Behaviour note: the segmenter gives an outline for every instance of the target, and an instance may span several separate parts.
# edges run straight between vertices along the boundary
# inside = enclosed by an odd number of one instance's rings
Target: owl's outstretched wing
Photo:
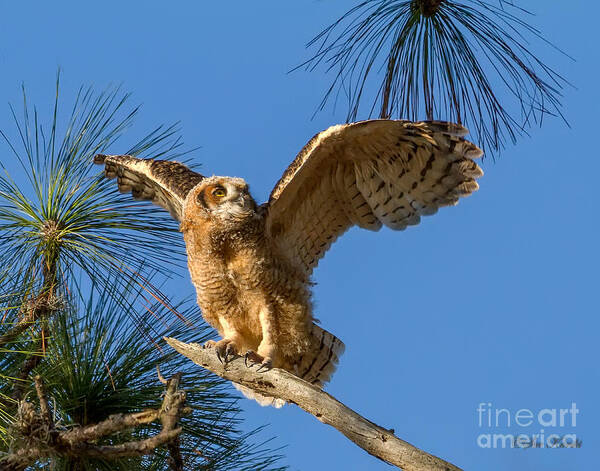
[[[204,176],[191,170],[186,166],[178,162],[161,160],[141,159],[126,155],[107,155],[99,154],[94,157],[94,164],[104,164],[106,178],[117,178],[118,188],[121,193],[131,192],[135,199],[149,200],[169,211],[173,218],[181,222],[184,201],[188,192],[204,179]]]
[[[273,190],[268,203],[267,230],[282,250],[309,274],[334,241],[353,225],[376,231],[385,225],[394,230],[404,230],[407,226],[418,224],[421,216],[435,213],[439,207],[457,204],[459,197],[471,194],[479,188],[475,180],[484,173],[473,160],[483,154],[480,149],[462,137],[469,132],[460,125],[443,122],[416,122],[385,120],[373,120],[344,125],[334,126],[318,134],[309,141],[285,172]]]

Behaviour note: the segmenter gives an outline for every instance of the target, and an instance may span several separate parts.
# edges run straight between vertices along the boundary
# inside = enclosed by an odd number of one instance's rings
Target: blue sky
[[[538,46],[552,64],[578,88],[565,91],[564,110],[572,128],[553,118],[505,150],[498,160],[484,159],[480,191],[454,208],[446,209],[403,233],[352,230],[333,247],[315,273],[316,317],[346,343],[346,353],[328,390],[346,404],[415,445],[467,469],[562,471],[592,469],[599,440],[600,408],[597,403],[600,376],[597,364],[599,253],[597,117],[599,105],[599,55],[593,35],[600,8],[595,2],[547,2],[534,0],[518,3],[538,13],[533,22],[555,43],[576,58],[575,62]],[[144,106],[136,130],[181,120],[186,144],[202,147],[193,153],[194,161],[202,164],[205,173],[245,177],[256,199],[263,202],[284,169],[313,134],[345,119],[344,109],[329,108],[310,119],[331,78],[321,72],[286,72],[309,56],[302,45],[347,9],[348,1],[177,2],[105,2],[1,2],[0,17],[0,102],[19,103],[21,81],[27,85],[32,102],[50,104],[57,67],[63,68],[63,92],[69,96],[82,83],[104,88],[108,83],[120,83]],[[248,429],[268,422],[277,445],[286,445],[286,460],[292,470],[383,470],[389,468],[301,410],[288,406],[278,411],[243,400]],[[477,408],[482,403],[515,411],[569,408],[574,401],[579,411],[575,427],[516,426],[479,427]],[[482,449],[476,444],[480,433],[539,433],[543,427],[546,433],[576,433],[584,445],[579,449]],[[182,268],[185,283],[178,283],[173,296],[191,295],[192,286]],[[0,129],[12,128],[8,106],[0,114]]]

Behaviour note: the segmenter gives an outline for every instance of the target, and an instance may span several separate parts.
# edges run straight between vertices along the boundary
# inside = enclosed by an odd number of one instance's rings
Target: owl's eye
[[[226,192],[224,188],[222,187],[218,187],[211,193],[216,197],[224,197],[226,194]]]

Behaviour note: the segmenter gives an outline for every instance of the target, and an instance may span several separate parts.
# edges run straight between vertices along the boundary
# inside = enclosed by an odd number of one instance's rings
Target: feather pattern
[[[308,353],[304,354],[295,366],[296,374],[303,379],[320,387],[329,381],[336,369],[340,358],[344,352],[345,347],[342,341],[332,334],[313,323],[311,329],[311,341],[312,345]]]
[[[398,231],[418,223],[422,216],[435,213],[440,207],[451,205],[478,188],[476,181],[483,173],[474,160],[483,153],[463,137],[468,131],[462,126],[450,123],[374,120],[332,127],[311,139],[291,164],[273,190],[267,203],[258,208],[243,179],[227,177],[205,177],[176,162],[138,159],[127,155],[97,155],[94,162],[104,165],[106,177],[116,178],[120,192],[131,192],[135,198],[150,200],[168,210],[179,222],[186,244],[189,270],[205,320],[218,331],[222,339],[211,344],[221,355],[252,353],[252,358],[266,367],[282,368],[321,388],[330,379],[345,347],[339,339],[314,323],[310,275],[320,259],[339,236],[354,225],[373,231],[385,226]],[[258,394],[240,385],[236,385],[244,394],[265,405],[281,406],[283,401]]]
[[[332,334],[313,323],[310,331],[311,339],[311,348],[303,355],[302,355],[294,365],[293,372],[298,376],[308,382],[319,387],[323,387],[331,378],[337,367],[339,360],[345,349],[344,343]],[[276,408],[282,407],[285,403],[282,399],[274,398],[260,394],[251,389],[237,383],[233,383],[234,387],[241,392],[245,397],[255,400],[262,406],[272,406]]]
[[[384,225],[397,231],[419,223],[421,216],[433,214],[441,207],[456,204],[461,196],[467,196],[478,189],[476,179],[483,175],[482,169],[472,160],[481,156],[483,151],[462,137],[469,132],[460,125],[438,121],[418,122],[383,120],[372,120],[352,124],[334,126],[316,135],[300,152],[272,191],[268,205],[267,229],[285,253],[306,271],[309,275],[334,241],[353,225],[376,231]]]
[[[131,192],[134,199],[149,200],[169,211],[173,218],[181,222],[183,204],[188,193],[199,183],[203,180],[204,176],[191,170],[186,166],[178,162],[161,160],[141,159],[126,155],[107,155],[99,154],[94,157],[94,163],[104,165],[106,178],[116,178],[119,191],[123,193]]]

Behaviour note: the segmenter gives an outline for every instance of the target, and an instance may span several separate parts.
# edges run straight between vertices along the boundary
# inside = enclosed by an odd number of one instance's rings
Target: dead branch
[[[41,379],[38,375],[35,379],[36,390],[40,406],[40,413],[36,412],[33,405],[25,400],[21,402],[19,417],[16,427],[19,443],[17,449],[0,459],[0,471],[19,471],[41,459],[57,456],[65,457],[115,459],[131,456],[139,456],[153,453],[156,448],[166,445],[173,461],[172,469],[179,470],[183,467],[176,468],[181,459],[178,443],[172,444],[183,430],[176,426],[181,416],[190,413],[191,409],[185,406],[185,392],[178,389],[181,375],[177,374],[167,382],[166,393],[160,409],[128,414],[116,414],[99,423],[66,430],[59,430],[55,428]],[[98,440],[114,433],[152,422],[160,419],[163,429],[156,435],[147,439],[109,446],[94,445]]]
[[[195,363],[223,378],[251,389],[263,395],[278,398],[299,406],[322,422],[332,426],[370,454],[405,471],[462,471],[458,467],[423,451],[396,437],[393,432],[377,425],[356,413],[327,393],[292,374],[279,368],[259,373],[245,366],[241,358],[234,359],[226,364],[220,362],[213,349],[204,349],[201,345],[192,343],[188,344],[172,338],[165,338],[168,344]]]
[[[177,372],[170,380],[166,382],[166,393],[164,402],[160,412],[160,419],[164,430],[174,429],[179,419],[179,410],[183,405],[185,398],[178,389],[179,383],[181,378],[181,374]],[[174,471],[183,471],[183,460],[180,449],[179,437],[177,436],[167,443],[167,448],[169,452],[169,462],[170,468]],[[159,372],[159,380],[161,380],[160,370]]]
[[[34,379],[35,387],[37,395],[39,400],[40,406],[41,417],[46,423],[48,427],[53,427],[53,421],[49,406],[48,401],[46,397],[44,388],[41,376],[36,375]]]
[[[85,443],[78,443],[65,453],[67,456],[93,458],[101,458],[107,460],[112,460],[124,457],[145,455],[153,453],[155,449],[167,443],[172,440],[180,434],[182,430],[181,428],[170,430],[163,430],[158,434],[145,440],[127,442],[122,444],[111,446],[98,446]]]
[[[79,427],[61,433],[60,438],[61,442],[71,447],[75,447],[79,443],[89,442],[101,438],[117,432],[153,422],[159,417],[159,411],[155,410],[148,410],[130,414],[116,414],[109,416],[109,418],[99,423],[83,427]]]

